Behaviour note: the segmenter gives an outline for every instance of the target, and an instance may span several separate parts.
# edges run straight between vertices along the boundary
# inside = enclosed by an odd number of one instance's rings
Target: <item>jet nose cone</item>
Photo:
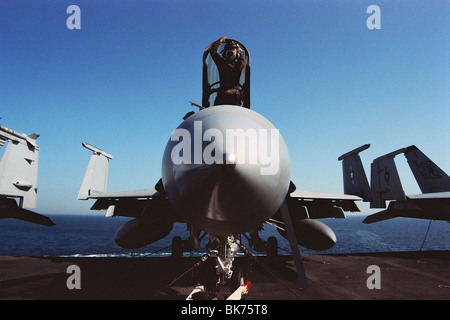
[[[236,155],[233,153],[224,153],[223,156],[223,163],[229,166],[230,167],[235,167],[236,163],[236,159],[237,159]]]
[[[203,110],[190,117],[181,124],[177,133],[180,139],[170,140],[167,145],[163,161],[163,182],[168,198],[183,218],[189,223],[205,231],[220,235],[243,233],[257,228],[276,212],[287,193],[290,179],[290,167],[287,149],[282,138],[272,124],[255,112],[247,109],[233,106],[220,106]]]

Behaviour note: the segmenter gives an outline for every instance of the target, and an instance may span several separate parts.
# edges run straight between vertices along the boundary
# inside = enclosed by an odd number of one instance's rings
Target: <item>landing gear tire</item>
[[[172,251],[171,256],[175,258],[181,258],[183,253],[183,242],[181,238],[182,237],[177,236],[172,239]]]
[[[266,247],[268,257],[277,257],[278,255],[278,249],[277,238],[272,236],[268,238],[267,243],[267,249]]]
[[[244,272],[240,269],[238,269],[233,272],[233,273],[230,280],[230,292],[232,293],[245,283],[244,280]]]

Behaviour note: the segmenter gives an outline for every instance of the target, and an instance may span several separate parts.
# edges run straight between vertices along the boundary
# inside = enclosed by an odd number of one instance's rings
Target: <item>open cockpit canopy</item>
[[[234,104],[250,108],[250,56],[246,47],[239,41],[232,39],[226,39],[217,47],[218,42],[216,41],[210,44],[206,49],[203,55],[203,77],[202,106],[207,107],[220,104]],[[245,64],[242,69],[235,68],[232,72],[236,73],[230,77],[238,79],[238,84],[234,85],[230,85],[230,78],[229,73],[233,66]],[[238,57],[233,56],[231,61],[229,49],[236,49],[239,53]],[[233,102],[224,102],[223,96],[230,97],[230,91],[234,98]]]

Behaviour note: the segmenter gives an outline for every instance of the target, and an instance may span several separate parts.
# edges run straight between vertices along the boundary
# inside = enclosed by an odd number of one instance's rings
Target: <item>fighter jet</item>
[[[298,245],[317,250],[323,250],[333,247],[337,237],[327,225],[312,219],[330,217],[344,218],[344,211],[360,211],[354,202],[362,199],[356,196],[330,194],[297,190],[290,177],[291,165],[287,146],[280,132],[269,120],[250,108],[250,56],[246,47],[237,40],[221,38],[208,46],[203,55],[203,87],[202,104],[197,112],[191,111],[184,117],[184,121],[174,130],[167,143],[162,160],[161,178],[152,189],[121,192],[107,192],[107,179],[109,162],[113,156],[96,147],[86,143],[81,144],[93,152],[78,196],[80,200],[97,199],[91,210],[106,210],[106,216],[126,216],[134,218],[123,225],[116,233],[115,240],[118,245],[127,248],[137,248],[146,246],[168,235],[174,222],[184,222],[189,226],[190,236],[184,241],[176,237],[173,241],[172,255],[180,255],[184,251],[197,249],[205,234],[210,234],[207,246],[217,262],[217,272],[221,279],[221,284],[233,283],[237,272],[233,273],[232,265],[235,254],[243,247],[238,235],[244,235],[255,249],[277,254],[276,238],[270,238],[267,242],[260,239],[258,232],[266,222],[274,225],[289,241],[300,278],[300,286],[307,287]],[[226,70],[220,68],[228,68],[235,74],[227,78]]]
[[[367,144],[341,156],[337,160],[343,160],[344,194],[359,195],[365,201],[370,202],[370,208],[386,208],[386,200],[392,200],[387,209],[368,216],[362,223],[372,223],[397,217],[403,217],[450,221],[450,177],[414,145],[394,151],[373,160],[371,167],[371,185],[369,185],[358,153],[371,146]],[[422,193],[417,195],[405,195],[394,160],[395,155],[404,154]]]
[[[8,143],[0,164],[0,218],[14,218],[39,224],[49,226],[55,225],[53,221],[47,217],[24,208],[35,208],[37,197],[37,187],[39,152],[39,146],[35,143],[39,135],[34,133],[29,135],[19,133],[0,125],[0,149],[6,143]]]

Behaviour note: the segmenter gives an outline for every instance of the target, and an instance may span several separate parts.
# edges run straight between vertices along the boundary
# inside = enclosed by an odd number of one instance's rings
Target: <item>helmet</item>
[[[238,44],[237,43],[233,41],[228,41],[230,42],[226,42],[224,49],[222,51],[222,56],[225,60],[230,61],[231,61],[237,58],[238,57],[239,49],[240,49]]]
[[[224,59],[228,61],[231,61],[236,59],[237,57],[237,50],[235,49],[229,49],[231,50],[226,50],[223,55]]]

